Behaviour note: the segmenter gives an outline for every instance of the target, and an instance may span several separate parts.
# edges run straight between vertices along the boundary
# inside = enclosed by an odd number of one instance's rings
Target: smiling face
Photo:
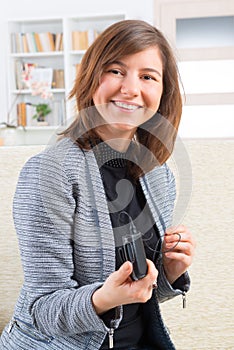
[[[121,137],[119,138],[131,139],[136,131],[137,127],[149,120],[157,111],[159,107],[163,89],[163,66],[160,53],[157,47],[152,47],[134,54],[126,56],[106,66],[100,79],[100,83],[93,97],[93,102],[107,124],[98,128],[98,132],[103,139],[107,139]]]

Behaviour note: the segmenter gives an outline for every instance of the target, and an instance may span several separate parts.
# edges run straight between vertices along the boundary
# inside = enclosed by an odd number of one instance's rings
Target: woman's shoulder
[[[69,157],[74,156],[78,158],[83,158],[84,156],[84,151],[78,146],[76,142],[66,136],[55,143],[47,146],[39,155],[41,157],[50,157],[54,159],[54,160],[59,159],[69,159]]]
[[[73,141],[69,138],[64,138],[54,143],[46,146],[41,152],[36,154],[29,158],[27,162],[37,162],[35,163],[45,161],[51,162],[50,161],[57,163],[57,162],[62,163],[65,161],[71,162],[73,158],[79,159],[83,159],[85,151],[84,151]]]
[[[151,171],[146,174],[148,176],[146,177],[154,178],[156,177],[160,179],[160,178],[169,179],[169,180],[174,178],[174,175],[169,165],[166,162],[161,165],[154,167]]]
[[[85,152],[73,141],[69,138],[64,138],[51,145],[48,145],[45,149],[29,158],[24,165],[21,171],[21,175],[29,172],[34,173],[40,172],[40,174],[45,173],[51,174],[62,173],[66,174],[69,168],[69,173],[73,173],[84,164],[85,156]]]

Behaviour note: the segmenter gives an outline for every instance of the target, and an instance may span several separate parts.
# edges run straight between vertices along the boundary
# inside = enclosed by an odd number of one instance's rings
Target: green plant
[[[38,104],[32,104],[35,108],[36,106],[36,112],[33,116],[32,118],[35,119],[37,119],[37,121],[45,121],[45,118],[51,111],[49,104],[44,103],[40,103]]]

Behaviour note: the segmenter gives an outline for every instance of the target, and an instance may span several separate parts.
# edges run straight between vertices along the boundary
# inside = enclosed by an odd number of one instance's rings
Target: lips
[[[112,103],[118,107],[131,111],[134,111],[138,109],[139,108],[141,108],[141,106],[136,104],[120,101],[112,101]]]

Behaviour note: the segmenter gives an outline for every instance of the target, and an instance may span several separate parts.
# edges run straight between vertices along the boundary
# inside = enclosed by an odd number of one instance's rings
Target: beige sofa
[[[14,228],[12,217],[12,201],[18,177],[20,170],[27,159],[34,154],[38,153],[43,147],[41,146],[21,146],[17,147],[0,147],[0,209],[0,267],[1,265],[0,274],[0,332],[10,317],[22,283],[23,277],[18,247],[17,239]]]
[[[162,311],[178,350],[199,349],[211,350],[218,349],[226,350],[231,349],[234,343],[233,332],[233,295],[234,291],[233,280],[233,251],[234,241],[233,237],[234,211],[234,140],[185,140],[184,142],[189,158],[188,168],[191,164],[193,174],[192,179],[193,190],[189,206],[185,205],[181,220],[191,228],[197,241],[197,251],[193,265],[190,269],[192,280],[192,287],[187,299],[187,308],[182,310],[182,302],[180,298],[162,304]],[[0,158],[1,162],[0,175],[0,256],[1,267],[0,272],[0,332],[11,316],[22,282],[23,278],[15,231],[12,220],[12,200],[19,171],[26,160],[32,155],[37,153],[45,147],[41,146],[21,146],[19,147],[0,147]],[[184,185],[189,189],[188,179],[179,180],[178,160],[172,158],[170,163],[175,172],[179,187]]]

